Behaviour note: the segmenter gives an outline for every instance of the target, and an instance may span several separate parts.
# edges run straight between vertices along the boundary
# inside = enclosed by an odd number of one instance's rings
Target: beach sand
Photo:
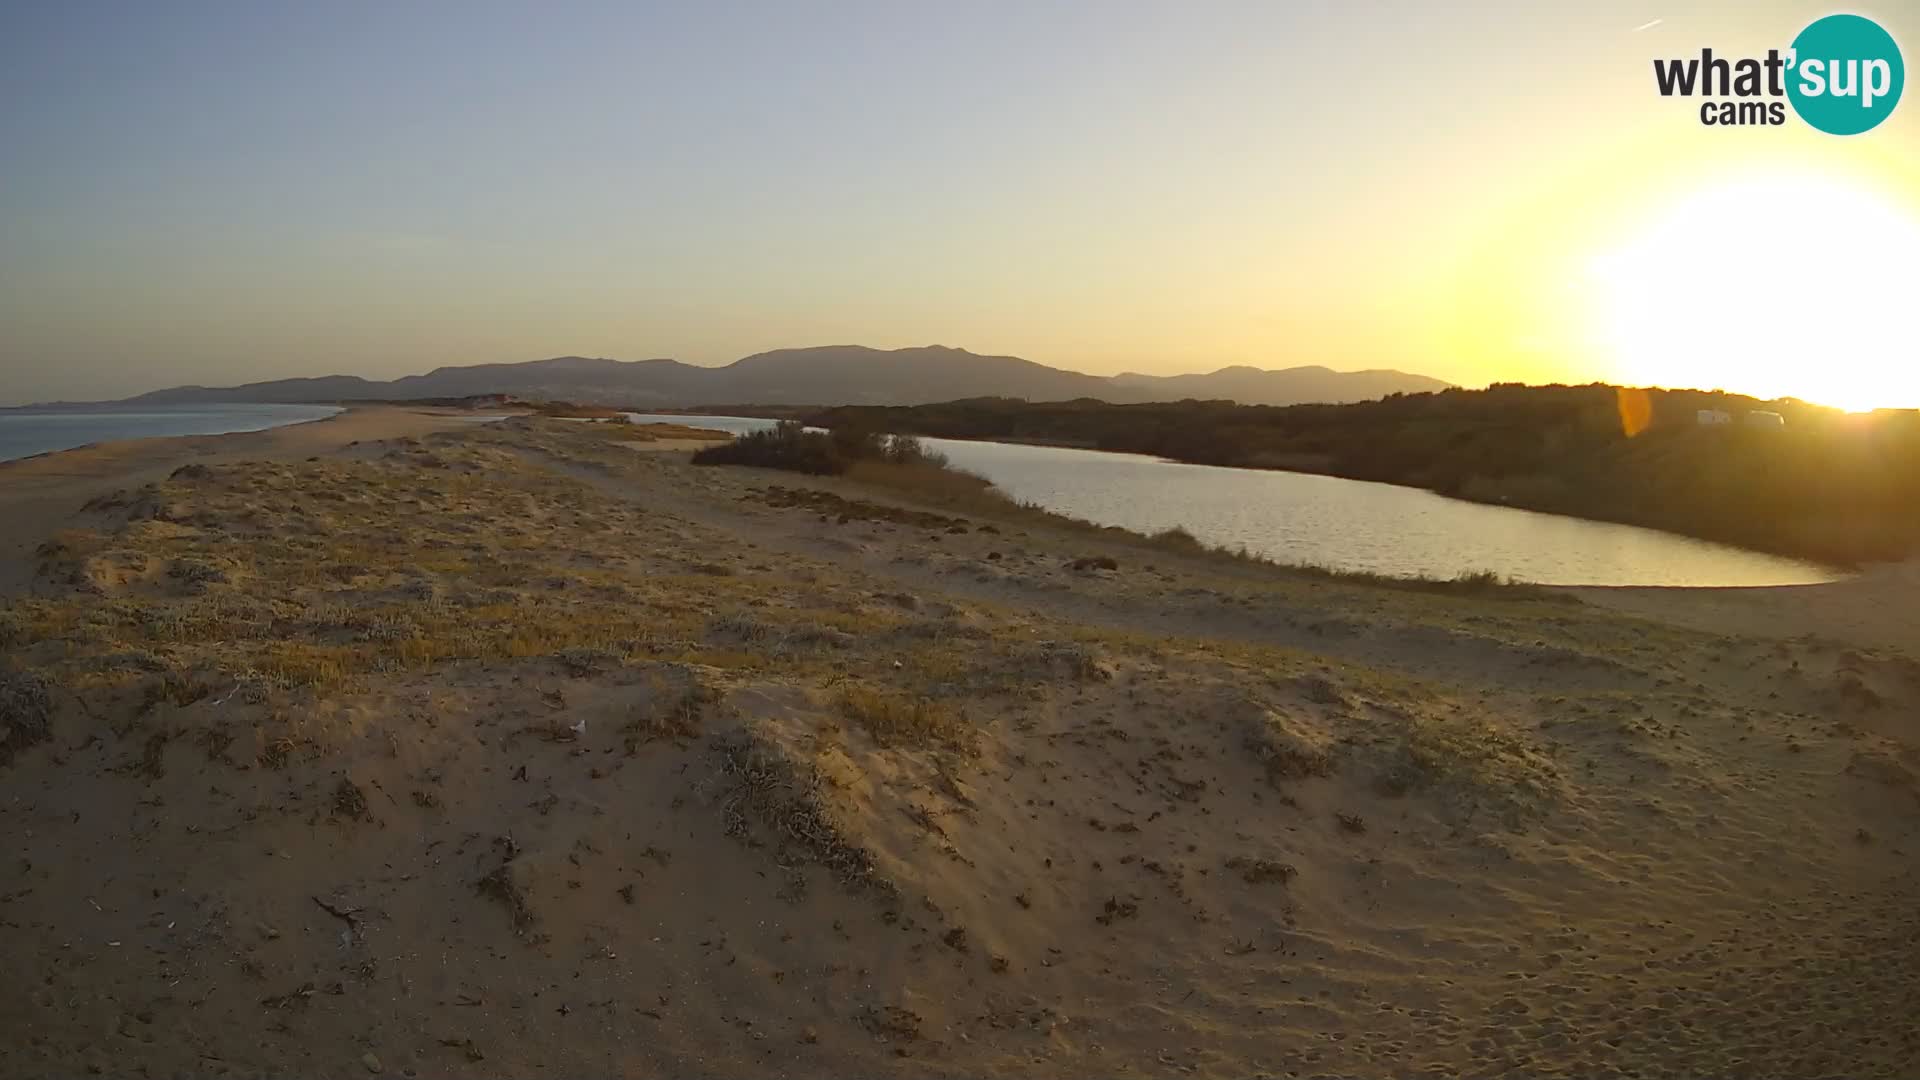
[[[1898,651],[1920,657],[1920,559],[1903,563],[1874,565],[1847,579],[1818,585],[1747,588],[1684,589],[1655,587],[1577,589],[1572,592],[1588,603],[1655,619],[1715,632],[1778,638],[1812,637]]]
[[[684,452],[638,454],[594,426],[518,419],[480,426],[413,410],[362,411],[255,434],[121,444],[2,467],[0,834],[11,859],[0,893],[9,977],[0,989],[0,1075],[371,1075],[1906,1076],[1920,1057],[1920,679],[1911,570],[1802,589],[1443,593],[1347,583],[1042,521],[913,506],[849,482],[690,464]]]

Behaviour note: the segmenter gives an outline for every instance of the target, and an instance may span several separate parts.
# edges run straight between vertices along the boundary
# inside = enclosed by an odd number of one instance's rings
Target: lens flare
[[[1597,332],[1621,384],[1732,390],[1765,398],[1790,396],[1849,409],[1920,406],[1920,367],[1912,346],[1920,331],[1919,219],[1894,201],[1869,188],[1832,177],[1778,174],[1717,184],[1674,204],[1622,244],[1592,261]]]

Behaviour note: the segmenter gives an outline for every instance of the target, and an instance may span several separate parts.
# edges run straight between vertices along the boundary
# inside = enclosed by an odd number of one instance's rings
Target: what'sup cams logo
[[[1802,30],[1785,52],[1770,48],[1764,58],[1725,59],[1706,47],[1697,58],[1652,61],[1657,87],[1663,97],[1700,97],[1699,120],[1705,126],[1785,125],[1788,103],[1803,121],[1821,131],[1837,135],[1855,135],[1874,129],[1891,114],[1902,96],[1905,74],[1902,53],[1891,35],[1876,22],[1858,15],[1838,14],[1819,19]]]

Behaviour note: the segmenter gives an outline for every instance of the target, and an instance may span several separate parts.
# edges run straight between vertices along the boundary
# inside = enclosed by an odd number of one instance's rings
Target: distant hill
[[[1438,390],[1450,384],[1423,376],[1380,370],[1345,373],[1318,366],[1271,370],[1232,366],[1209,374],[1162,377],[1130,374],[1108,378],[1055,368],[1012,356],[988,356],[943,346],[880,350],[859,346],[826,346],[763,352],[721,367],[699,367],[668,359],[629,361],[569,356],[528,362],[447,367],[387,382],[345,376],[287,379],[216,388],[185,386],[143,394],[128,401],[145,404],[228,402],[308,403],[346,400],[448,398],[499,393],[520,397],[647,408],[738,403],[832,405],[909,405],[987,396],[1050,402],[1086,398],[1122,403],[1178,400],[1183,398],[1228,399],[1249,404],[1337,403],[1365,400],[1392,393]]]

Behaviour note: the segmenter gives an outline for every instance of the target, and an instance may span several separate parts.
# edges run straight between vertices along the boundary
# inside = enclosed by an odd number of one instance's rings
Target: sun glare
[[[1597,333],[1621,383],[1727,390],[1768,398],[1788,396],[1853,410],[1920,405],[1920,271],[1920,222],[1912,212],[1872,189],[1831,177],[1783,173],[1719,183],[1672,204],[1622,245],[1596,258],[1591,267]]]

